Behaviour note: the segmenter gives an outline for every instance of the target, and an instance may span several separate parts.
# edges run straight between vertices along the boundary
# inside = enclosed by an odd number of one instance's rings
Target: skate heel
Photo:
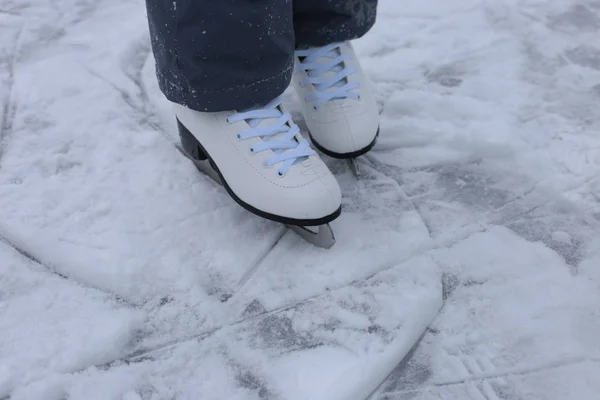
[[[180,137],[181,144],[183,149],[193,160],[204,161],[208,159],[208,157],[202,148],[199,142],[187,128],[177,119],[177,124]]]
[[[186,127],[177,118],[177,124],[180,137],[181,145],[180,149],[185,156],[192,160],[198,170],[206,175],[218,183],[222,184],[221,178],[214,163],[209,157],[200,143]]]

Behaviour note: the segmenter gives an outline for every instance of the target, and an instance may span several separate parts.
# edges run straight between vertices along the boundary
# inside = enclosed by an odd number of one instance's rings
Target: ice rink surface
[[[600,388],[600,1],[588,0],[381,0],[376,28],[354,45],[376,87],[381,111],[381,136],[376,148],[360,161],[362,178],[356,181],[344,163],[325,158],[339,180],[344,194],[344,215],[333,223],[338,242],[332,250],[314,249],[283,227],[251,215],[231,200],[222,188],[198,173],[172,144],[177,136],[174,120],[157,87],[142,0],[3,0],[0,4],[0,400],[221,400],[226,399],[343,400],[478,400],[597,399]],[[290,91],[285,100],[302,127],[296,100]]]

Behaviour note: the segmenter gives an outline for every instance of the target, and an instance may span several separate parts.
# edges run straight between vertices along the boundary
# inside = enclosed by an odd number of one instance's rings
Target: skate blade
[[[332,229],[329,224],[326,224],[315,227],[310,227],[301,226],[287,225],[285,226],[309,243],[315,246],[320,248],[329,249],[333,247],[336,242],[334,234]]]
[[[325,224],[314,227],[310,227],[290,225],[284,225],[289,229],[305,240],[307,242],[319,248],[329,249],[335,245],[336,241],[332,228],[329,224]],[[213,168],[209,160],[198,160],[191,157],[182,147],[178,146],[177,147],[184,156],[192,161],[199,171],[205,174],[217,183],[222,186],[222,183],[220,177]]]
[[[350,169],[355,177],[355,178],[359,179],[361,175],[358,160],[354,158],[351,158],[346,160]]]

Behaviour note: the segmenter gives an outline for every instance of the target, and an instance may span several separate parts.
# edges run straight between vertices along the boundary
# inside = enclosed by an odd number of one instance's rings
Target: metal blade
[[[347,160],[348,165],[350,168],[355,177],[358,179],[360,178],[360,170],[358,162],[355,158],[351,158]]]
[[[301,237],[306,241],[317,247],[327,249],[333,247],[336,242],[334,234],[332,229],[329,224],[326,224],[315,227],[308,227],[302,226],[286,225],[288,228]],[[312,230],[311,228],[316,228],[316,230]]]

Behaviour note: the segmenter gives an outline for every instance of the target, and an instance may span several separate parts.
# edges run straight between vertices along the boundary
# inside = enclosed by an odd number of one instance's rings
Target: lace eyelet
[[[314,105],[313,104],[313,109],[314,111],[318,111],[318,107]]]
[[[255,149],[252,147],[251,148],[250,146],[249,151],[251,155],[255,155],[256,153]]]
[[[238,140],[241,140],[241,134],[237,133],[239,134],[236,135]]]
[[[277,174],[279,178],[283,178],[285,174],[280,171],[278,171]]]

